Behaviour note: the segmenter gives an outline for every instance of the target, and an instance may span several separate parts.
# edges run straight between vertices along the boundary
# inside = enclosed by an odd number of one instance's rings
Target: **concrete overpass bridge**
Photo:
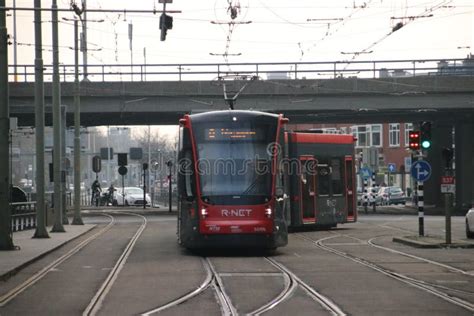
[[[110,125],[149,125],[176,124],[182,114],[229,108],[224,100],[223,83],[229,96],[241,91],[234,106],[239,109],[250,109],[284,114],[293,123],[336,123],[415,122],[428,120],[433,122],[433,147],[428,158],[435,172],[427,186],[426,201],[440,203],[439,185],[442,168],[441,148],[452,146],[453,138],[452,131],[455,126],[455,145],[457,188],[457,205],[468,205],[474,198],[474,147],[472,140],[474,133],[474,66],[470,60],[444,60],[359,62],[254,64],[231,64],[233,71],[223,71],[224,65],[155,65],[159,70],[143,72],[143,67],[153,68],[153,65],[139,66],[140,72],[122,70],[131,65],[125,65],[116,72],[105,72],[105,65],[98,65],[100,71],[90,71],[89,80],[81,82],[81,126]],[[25,69],[23,82],[10,82],[10,114],[19,118],[19,125],[34,126],[34,83],[28,80],[34,73]],[[62,104],[66,105],[68,125],[72,125],[74,85],[71,81],[71,72],[63,66],[63,81],[61,85]],[[46,105],[46,124],[51,125],[51,83],[45,83]],[[168,67],[176,70],[161,70]],[[212,71],[205,67],[217,68]],[[200,67],[206,69],[193,70]],[[127,75],[130,81],[125,81]]]
[[[293,123],[312,122],[372,122],[433,120],[442,121],[472,120],[474,108],[474,60],[451,59],[447,60],[411,60],[350,62],[229,64],[143,65],[96,65],[89,66],[88,80],[81,83],[81,126],[106,125],[148,125],[175,124],[183,114],[188,113],[229,108],[224,99],[223,86],[225,82],[227,94],[232,96],[247,84],[238,97],[235,106],[239,109],[251,109],[285,114]],[[19,118],[19,125],[34,125],[34,81],[34,67],[26,65],[18,68],[24,70],[18,76],[21,82],[10,82],[10,113]],[[67,106],[68,122],[72,122],[74,87],[72,65],[62,65],[62,81],[61,85],[62,103]],[[51,82],[45,82],[46,122],[51,122],[50,108],[51,100]],[[51,70],[47,65],[44,79],[49,79]]]

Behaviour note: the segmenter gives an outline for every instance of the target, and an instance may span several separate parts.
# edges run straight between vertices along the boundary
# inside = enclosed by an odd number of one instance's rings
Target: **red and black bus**
[[[286,132],[286,157],[289,162],[286,173],[288,177],[289,207],[287,213],[290,229],[310,226],[324,228],[336,227],[340,223],[354,222],[357,220],[354,148],[355,139],[352,135],[334,134],[324,134],[319,131],[305,131],[301,132]]]
[[[281,115],[252,111],[229,110],[187,115],[180,121],[178,189],[178,242],[186,248],[217,247],[227,247],[231,246],[248,247],[276,248],[287,244],[287,222],[284,216],[282,199],[283,193],[283,171],[279,169],[282,152],[273,149],[284,144],[284,132],[283,125],[288,121]]]

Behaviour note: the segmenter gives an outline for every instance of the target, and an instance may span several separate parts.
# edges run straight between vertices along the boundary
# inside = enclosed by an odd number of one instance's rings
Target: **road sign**
[[[441,179],[441,192],[444,193],[455,193],[455,189],[454,178],[453,176],[442,176]]]
[[[407,170],[411,169],[412,164],[412,160],[411,157],[404,157],[404,160],[405,170]]]
[[[392,173],[396,172],[396,164],[394,163],[388,163],[388,170],[391,174]]]
[[[362,177],[362,178],[367,179],[368,179],[372,176],[372,172],[371,169],[365,167],[360,169],[360,173]]]
[[[128,169],[124,166],[120,166],[118,169],[119,174],[123,176],[127,174]]]
[[[431,167],[429,163],[423,160],[419,160],[414,163],[413,163],[411,168],[411,172],[410,172],[413,178],[417,180],[417,181],[424,182],[430,178],[431,174]]]

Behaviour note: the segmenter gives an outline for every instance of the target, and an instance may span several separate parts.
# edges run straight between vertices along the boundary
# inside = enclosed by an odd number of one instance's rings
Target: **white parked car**
[[[470,209],[466,215],[466,237],[469,238],[474,238],[474,207]]]
[[[144,202],[143,198],[144,194],[143,189],[138,187],[125,187],[124,190],[125,194],[121,193],[123,192],[121,187],[118,187],[114,193],[114,197],[113,204],[115,205],[138,206],[143,206]],[[147,206],[151,205],[151,199],[147,192],[145,197]]]

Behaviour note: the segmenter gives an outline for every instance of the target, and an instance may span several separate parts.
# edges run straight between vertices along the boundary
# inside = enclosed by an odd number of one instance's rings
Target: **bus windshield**
[[[193,126],[197,148],[198,164],[198,172],[200,180],[202,198],[210,203],[238,204],[245,203],[251,204],[256,203],[263,203],[262,201],[269,198],[272,192],[271,188],[272,182],[272,144],[276,141],[277,120],[262,122],[256,118],[252,120],[247,120],[240,122],[213,122],[209,124],[197,124]]]

